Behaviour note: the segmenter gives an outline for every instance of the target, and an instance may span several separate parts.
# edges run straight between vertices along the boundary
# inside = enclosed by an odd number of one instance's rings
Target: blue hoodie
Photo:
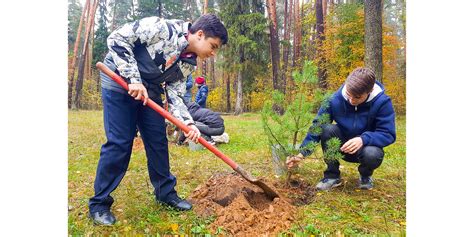
[[[199,88],[197,93],[196,96],[195,101],[200,107],[205,108],[206,108],[206,102],[208,94],[208,86],[204,84],[200,86],[197,87]]]
[[[395,126],[395,114],[391,100],[384,92],[384,86],[377,81],[373,90],[369,95],[368,99],[364,103],[354,106],[350,104],[345,92],[346,90],[345,85],[341,86],[338,91],[333,94],[326,109],[321,107],[317,115],[313,121],[313,126],[319,126],[318,120],[320,116],[325,113],[329,114],[331,124],[334,120],[344,136],[348,139],[361,136],[364,146],[376,146],[382,148],[391,144],[395,141],[396,137]],[[303,148],[311,142],[320,142],[320,135],[308,132],[302,144],[300,152],[305,156],[309,155],[314,151]]]

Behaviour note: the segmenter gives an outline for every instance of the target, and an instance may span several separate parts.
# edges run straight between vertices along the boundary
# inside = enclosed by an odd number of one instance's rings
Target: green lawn
[[[205,226],[214,220],[200,218],[192,212],[176,212],[166,207],[155,204],[152,187],[147,173],[145,151],[141,149],[133,152],[128,171],[118,188],[112,194],[115,200],[112,210],[119,220],[113,227],[94,226],[88,218],[88,200],[93,194],[93,183],[101,146],[105,141],[101,111],[69,111],[68,163],[69,167],[68,178],[69,223],[68,229],[70,235],[134,235],[138,234],[150,236],[160,234],[203,234],[210,233]],[[397,117],[397,142],[385,149],[385,157],[382,165],[374,174],[376,189],[369,191],[356,190],[358,175],[356,164],[341,162],[341,170],[345,185],[330,192],[317,192],[313,203],[298,207],[297,220],[288,232],[297,233],[310,233],[346,235],[377,235],[396,236],[405,235],[406,205],[406,164],[405,117]],[[230,135],[231,143],[219,146],[219,149],[256,176],[276,180],[272,173],[271,153],[267,146],[258,114],[244,114],[240,116],[224,116],[226,131]],[[191,151],[186,147],[180,147],[170,144],[170,161],[172,171],[178,180],[177,191],[183,197],[187,197],[198,185],[203,183],[213,174],[220,172],[228,172],[232,169],[207,150]],[[319,180],[325,167],[320,150],[311,157],[305,160],[297,175],[306,182],[315,185]]]

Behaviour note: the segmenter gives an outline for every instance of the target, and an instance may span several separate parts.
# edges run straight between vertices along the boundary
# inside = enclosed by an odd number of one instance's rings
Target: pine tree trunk
[[[230,113],[231,109],[231,98],[230,81],[230,74],[228,73],[226,73],[226,83],[225,81],[226,87],[226,112]]]
[[[299,0],[295,0],[294,5],[294,31],[294,40],[293,57],[293,61],[292,63],[294,68],[296,66],[298,59],[299,61],[300,49],[300,45],[299,38],[301,34],[300,22],[299,17],[300,12],[299,7]]]
[[[76,87],[76,92],[72,106],[72,109],[79,109],[81,104],[80,103],[80,102],[82,91],[84,76],[85,59],[87,52],[89,40],[89,37],[92,26],[94,24],[95,14],[96,9],[98,4],[98,0],[94,0],[94,5],[89,14],[87,27],[85,33],[83,50],[82,51],[81,57],[79,61],[79,67],[77,80]]]
[[[212,83],[210,89],[214,88],[216,87],[215,72],[215,57],[211,57],[209,60],[210,64],[209,63],[210,69],[210,77],[209,75],[210,79],[211,83]]]
[[[242,83],[242,73],[240,69],[237,76],[236,101],[235,110],[234,115],[238,115],[242,113],[243,111],[242,104],[243,100]]]
[[[322,0],[322,6],[323,16],[325,17],[327,14],[327,0]]]
[[[114,31],[116,28],[116,12],[117,4],[117,0],[114,0],[114,3],[112,13],[111,27],[111,31]]]
[[[79,24],[77,31],[77,34],[75,42],[72,61],[70,65],[69,66],[69,71],[68,90],[68,108],[71,108],[72,104],[73,86],[74,79],[76,66],[77,53],[79,44],[80,42],[80,38],[82,29],[83,21],[85,17],[85,15],[88,9],[89,3],[90,0],[86,0],[81,16]]]
[[[88,49],[84,56],[85,57],[84,62],[85,60],[84,65],[84,71],[83,73],[84,77],[83,75],[84,80],[87,80],[89,77],[89,72],[90,56],[90,40],[87,47]]]
[[[270,25],[269,23],[270,31],[270,46],[272,65],[272,75],[273,89],[281,91],[281,87],[279,81],[280,59],[279,42],[278,33],[278,29],[276,13],[276,4],[275,0],[266,0],[267,10],[270,20]]]
[[[382,0],[365,0],[364,8],[365,32],[365,55],[364,60],[365,66],[373,70],[376,76],[376,80],[382,82],[382,72],[383,68],[382,57]]]
[[[131,3],[131,15],[132,19],[135,19],[136,18],[135,11],[134,1],[132,0]]]
[[[286,94],[287,74],[288,65],[289,51],[290,43],[289,45],[290,31],[290,26],[291,22],[290,19],[291,13],[290,13],[292,8],[291,5],[291,0],[289,4],[288,1],[290,0],[285,0],[284,19],[284,37],[285,44],[283,47],[283,57],[282,62],[283,62],[281,75],[282,91],[285,95]]]
[[[206,59],[199,59],[198,62],[198,68],[202,69],[201,70],[201,75],[207,79],[207,63]],[[208,9],[208,0],[204,0],[204,2],[202,14],[207,14]]]
[[[325,65],[326,59],[325,59],[323,50],[322,49],[324,39],[325,41],[324,30],[324,23],[323,4],[322,0],[316,0],[316,19],[317,25],[316,29],[317,35],[316,39],[317,43],[318,63],[318,74],[319,84],[321,88],[326,89],[327,89],[327,73],[325,67]]]
[[[162,1],[160,0],[158,2],[157,12],[158,10],[157,14],[159,18],[160,17],[161,18],[163,14],[162,15],[163,10]]]
[[[85,80],[90,80],[92,76],[91,72],[92,70],[93,51],[94,37],[94,32],[95,24],[93,24],[91,28],[91,32],[88,49],[86,68]],[[97,0],[99,1],[101,0]]]

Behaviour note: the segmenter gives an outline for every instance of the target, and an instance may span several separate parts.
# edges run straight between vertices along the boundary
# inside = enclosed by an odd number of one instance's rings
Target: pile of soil
[[[190,201],[194,205],[193,209],[199,215],[203,217],[216,216],[216,220],[208,227],[214,231],[219,227],[224,228],[228,234],[235,236],[250,236],[273,235],[288,229],[291,225],[296,213],[296,207],[292,205],[292,201],[283,195],[286,191],[276,188],[266,181],[263,181],[281,195],[273,200],[269,199],[258,186],[251,184],[236,173],[231,174],[217,174],[213,176],[204,184],[197,187],[190,196]]]

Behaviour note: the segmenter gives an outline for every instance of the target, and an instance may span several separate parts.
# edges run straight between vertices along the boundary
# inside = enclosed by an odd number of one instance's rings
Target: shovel
[[[202,137],[199,137],[198,142],[208,149],[227,164],[235,171],[242,176],[246,180],[251,183],[261,188],[264,192],[266,196],[272,200],[280,195],[278,194],[262,181],[255,178],[236,163],[209,143]],[[188,133],[191,129],[184,124],[169,113],[156,103],[149,98],[146,105],[157,112],[166,119],[175,125],[184,132]],[[112,79],[126,90],[128,91],[128,86],[124,79],[108,68],[104,63],[98,62],[96,65],[96,67]]]

